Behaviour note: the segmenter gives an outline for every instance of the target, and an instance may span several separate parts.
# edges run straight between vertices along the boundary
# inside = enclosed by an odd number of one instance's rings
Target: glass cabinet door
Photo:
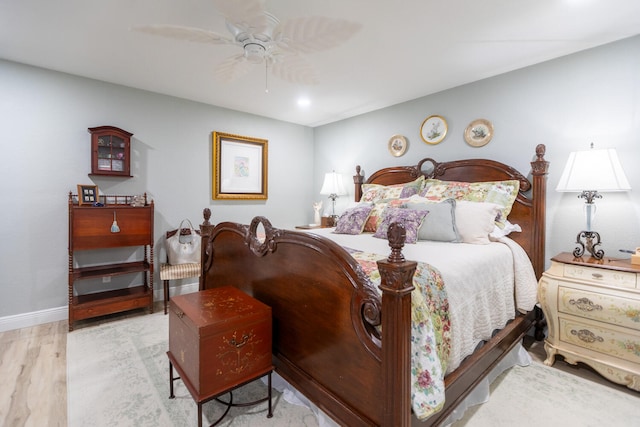
[[[92,134],[92,174],[103,175],[130,176],[130,137],[132,134],[117,128],[104,126],[99,128],[90,128],[89,130]]]

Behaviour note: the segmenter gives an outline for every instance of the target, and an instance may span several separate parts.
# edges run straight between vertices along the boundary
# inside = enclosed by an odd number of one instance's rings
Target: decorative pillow
[[[362,233],[367,219],[373,208],[372,204],[363,204],[347,210],[341,214],[337,221],[337,224],[334,232],[340,234],[353,234],[353,235]]]
[[[363,194],[359,202],[372,202],[376,203],[386,199],[393,198],[398,198],[402,191],[402,187],[398,187],[393,190],[389,187],[381,185],[375,184],[363,184],[362,187]]]
[[[495,225],[495,218],[502,207],[498,204],[482,202],[471,202],[457,199],[455,212],[457,228],[462,242],[474,244],[490,244],[489,235],[494,229]]]
[[[429,179],[425,181],[426,189],[421,191],[420,195],[432,201],[441,201],[450,198],[457,200],[462,200],[476,202],[486,202],[498,204],[501,208],[495,220],[497,226],[503,228],[519,190],[519,180],[514,180],[483,182],[475,182],[443,181],[435,179]]]
[[[406,236],[405,243],[416,243],[417,241],[418,230],[429,212],[426,210],[416,210],[400,208],[385,208],[383,219],[373,237],[387,239],[387,233],[389,225],[395,222],[400,222],[404,224],[406,232]]]
[[[379,225],[382,220],[382,215],[388,204],[385,200],[384,202],[377,202],[373,204],[373,209],[372,209],[368,218],[366,221],[363,232],[371,232],[375,233]]]
[[[423,186],[424,180],[424,176],[421,176],[414,181],[407,183],[384,186],[377,184],[363,184],[362,187],[363,194],[361,198],[361,202],[376,202],[388,199],[406,198],[419,193]]]
[[[423,187],[425,179],[422,175],[420,177],[413,181],[409,183],[403,184],[402,191],[399,197],[402,198],[406,198],[410,197],[419,193]]]
[[[418,240],[425,240],[449,242],[460,242],[460,237],[457,228],[455,218],[455,213],[456,201],[453,199],[447,199],[440,202],[431,202],[418,196],[413,196],[405,205],[407,209],[428,210],[429,212],[418,231]]]

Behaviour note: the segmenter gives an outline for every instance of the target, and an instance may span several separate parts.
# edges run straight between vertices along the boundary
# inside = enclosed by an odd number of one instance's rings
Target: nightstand
[[[268,418],[272,417],[271,387],[272,359],[272,321],[271,308],[234,287],[221,287],[173,297],[170,301],[169,322],[169,349],[167,353],[169,360],[170,398],[174,398],[174,381],[181,378],[198,407],[198,426],[202,426],[202,404],[214,399],[229,406],[247,406],[268,401]],[[255,402],[233,404],[230,396],[228,403],[221,401],[218,397],[266,375],[268,376],[268,396]],[[227,414],[228,410],[212,425],[216,424]],[[174,369],[179,373],[179,378],[174,377]]]
[[[552,259],[551,267],[543,275],[539,282],[538,298],[548,324],[548,336],[545,341],[546,365],[553,365],[556,355],[562,355],[568,364],[585,363],[609,380],[640,391],[640,266],[631,264],[629,260],[604,257],[601,261],[591,258],[575,258],[571,253],[561,253]]]
[[[295,226],[296,229],[310,230],[324,228],[332,228],[336,226],[336,218],[334,217],[321,217],[321,223],[319,224],[307,224],[303,225]]]

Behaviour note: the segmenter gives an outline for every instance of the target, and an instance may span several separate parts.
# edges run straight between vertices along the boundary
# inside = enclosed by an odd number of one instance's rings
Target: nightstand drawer
[[[568,343],[604,354],[635,363],[640,363],[640,336],[629,331],[625,331],[615,330],[580,322],[569,319],[560,318],[560,341]]]
[[[636,283],[637,277],[636,273],[612,270],[601,268],[586,267],[581,265],[565,264],[563,273],[564,277],[570,278],[584,282],[598,283],[605,285],[631,289],[635,289],[637,285]]]
[[[640,329],[640,300],[588,291],[563,286],[559,286],[558,291],[558,311],[564,313],[634,329]]]

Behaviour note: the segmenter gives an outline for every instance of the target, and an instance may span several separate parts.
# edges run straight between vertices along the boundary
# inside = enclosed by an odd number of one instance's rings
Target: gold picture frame
[[[77,185],[78,195],[78,205],[92,205],[95,203],[99,202],[98,186],[94,185]]]
[[[266,200],[268,196],[268,140],[214,131],[212,135],[213,146],[212,197],[215,200],[233,199],[237,200]]]
[[[484,119],[476,119],[468,125],[464,132],[464,139],[470,146],[477,147],[481,147],[489,143],[492,138],[494,130],[491,121]]]
[[[399,135],[393,135],[389,140],[388,145],[388,149],[391,154],[396,157],[402,156],[406,151],[408,146],[408,142],[405,136],[397,134]]]
[[[438,144],[444,140],[448,130],[448,126],[446,120],[442,116],[436,115],[431,115],[424,120],[420,129],[420,135],[424,142],[428,144],[434,145]]]

